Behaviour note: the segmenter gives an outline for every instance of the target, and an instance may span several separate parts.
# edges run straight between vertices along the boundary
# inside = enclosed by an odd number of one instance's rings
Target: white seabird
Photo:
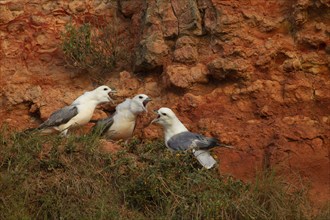
[[[136,124],[136,120],[138,115],[144,112],[147,112],[146,106],[151,100],[147,95],[143,94],[139,94],[131,99],[127,99],[123,102],[116,106],[116,110],[113,116],[103,119],[99,120],[93,128],[93,131],[96,131],[110,139],[115,140],[126,140],[132,137]]]
[[[38,127],[37,130],[53,129],[57,130],[61,132],[61,134],[66,135],[68,131],[68,129],[74,127],[88,123],[92,117],[94,111],[97,105],[103,103],[108,102],[112,100],[108,94],[116,92],[112,90],[107,86],[103,85],[91,91],[86,92],[82,95],[77,98],[71,105],[64,107],[52,113],[49,118]]]
[[[171,109],[162,107],[157,111],[158,117],[151,122],[153,123],[157,123],[163,126],[164,131],[165,145],[173,151],[182,151],[191,150],[202,166],[208,169],[212,168],[216,164],[216,160],[210,155],[209,149],[217,146],[222,147],[233,148],[230,146],[219,143],[221,142],[215,138],[211,137],[206,137],[200,134],[189,132],[187,128],[184,126]]]

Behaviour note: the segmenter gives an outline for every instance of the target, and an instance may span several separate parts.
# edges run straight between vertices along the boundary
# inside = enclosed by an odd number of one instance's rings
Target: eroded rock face
[[[176,42],[175,50],[173,55],[174,55],[175,62],[176,61],[182,63],[191,64],[195,63],[198,59],[198,53],[195,40],[193,38],[185,36],[179,38]]]
[[[298,173],[311,182],[311,198],[318,204],[323,204],[329,197],[329,147],[330,113],[329,47],[330,7],[327,1],[257,1],[179,0],[145,1],[139,0],[113,1],[30,1],[0,1],[0,124],[8,123],[18,130],[36,126],[55,110],[68,104],[84,92],[104,83],[118,90],[114,104],[109,103],[97,108],[94,118],[106,117],[104,110],[113,110],[118,103],[138,93],[147,93],[154,100],[147,105],[150,110],[164,106],[172,108],[187,127],[193,131],[220,138],[224,142],[235,146],[235,150],[217,149],[213,151],[218,157],[221,172],[248,181],[254,180],[256,172],[275,167],[283,174]],[[96,17],[106,23],[116,17],[122,34],[129,40],[133,57],[132,66],[119,64],[116,71],[102,75],[92,75],[66,67],[64,57],[60,47],[61,33],[71,18],[76,24],[91,21]],[[154,114],[150,111],[140,117],[137,125],[136,136],[146,138],[162,138],[161,129],[149,124]],[[104,146],[105,151],[117,150],[118,146]]]
[[[158,67],[162,67],[165,62],[166,54],[167,56],[169,51],[168,47],[165,42],[161,33],[159,32],[154,32],[154,33],[145,39],[141,41],[140,41],[138,50],[137,50],[135,67],[136,71],[148,70],[152,70]]]
[[[190,87],[195,83],[207,83],[208,81],[208,74],[209,72],[206,66],[202,64],[197,64],[197,65],[190,68],[184,65],[173,65],[167,66],[166,72],[166,76],[169,78],[170,84],[180,88],[182,88],[186,89]]]
[[[217,58],[207,65],[212,75],[216,78],[222,80],[220,79],[225,79],[226,77],[237,78],[247,78],[248,76],[248,72],[247,72],[250,65],[249,64],[246,60],[242,58],[236,59],[231,59]]]

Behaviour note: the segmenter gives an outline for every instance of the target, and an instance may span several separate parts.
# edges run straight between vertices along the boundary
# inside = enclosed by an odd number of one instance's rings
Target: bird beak
[[[146,105],[151,101],[152,101],[152,99],[148,97],[149,98],[146,98],[143,102],[143,107],[145,111],[146,113],[147,111]]]
[[[152,99],[148,97],[148,98],[145,99],[143,103],[146,104],[151,101],[152,101]]]
[[[110,89],[112,90],[109,92],[108,93],[108,98],[109,102],[112,102],[110,103],[115,104],[114,101],[111,97],[112,93],[113,94],[118,92],[114,89]]]
[[[112,103],[113,104],[115,104],[113,99],[109,96],[108,97],[108,101]]]
[[[158,116],[158,117],[152,120],[150,124],[157,123],[159,121],[160,117],[160,116],[157,112]],[[155,109],[155,111],[156,111],[156,110]]]

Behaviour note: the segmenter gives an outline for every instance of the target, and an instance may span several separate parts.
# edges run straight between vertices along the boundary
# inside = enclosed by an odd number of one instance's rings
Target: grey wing
[[[182,132],[180,133],[175,135],[171,138],[169,140],[167,143],[168,147],[174,150],[179,150],[198,149],[208,149],[213,147],[216,146],[217,140],[214,138],[208,138],[202,135],[190,132]]]
[[[58,126],[66,123],[72,119],[72,118],[78,114],[78,110],[76,106],[72,105],[68,106],[66,106],[61,109],[58,110],[51,114],[49,118],[37,128],[39,129],[43,129],[45,128]]]
[[[101,135],[104,135],[112,125],[114,122],[113,116],[109,117],[104,119],[98,120],[96,124],[93,126],[92,131],[94,134],[95,132]]]

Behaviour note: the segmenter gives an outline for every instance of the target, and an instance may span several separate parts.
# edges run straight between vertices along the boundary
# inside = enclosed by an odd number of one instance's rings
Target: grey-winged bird
[[[103,119],[99,120],[93,128],[94,133],[96,131],[110,139],[115,140],[126,140],[132,137],[134,129],[135,129],[137,116],[142,113],[147,111],[146,107],[147,103],[151,101],[151,100],[147,95],[143,94],[138,94],[131,99],[127,99],[123,102],[116,106],[116,110],[113,116]]]
[[[112,100],[108,94],[115,92],[107,86],[103,85],[91,91],[86,92],[82,95],[77,98],[71,105],[64,107],[52,113],[49,118],[38,127],[37,130],[54,129],[60,131],[62,135],[67,135],[68,129],[74,127],[83,125],[89,122],[97,105],[103,103],[108,102]]]
[[[209,149],[217,146],[222,147],[234,148],[227,145],[222,144],[218,139],[211,137],[206,137],[200,134],[189,132],[187,128],[180,121],[172,110],[168,108],[162,107],[157,111],[158,117],[153,120],[152,123],[157,123],[163,126],[164,131],[165,145],[173,151],[182,151],[191,150],[202,166],[208,169],[212,168],[216,164],[216,160],[210,155]]]

